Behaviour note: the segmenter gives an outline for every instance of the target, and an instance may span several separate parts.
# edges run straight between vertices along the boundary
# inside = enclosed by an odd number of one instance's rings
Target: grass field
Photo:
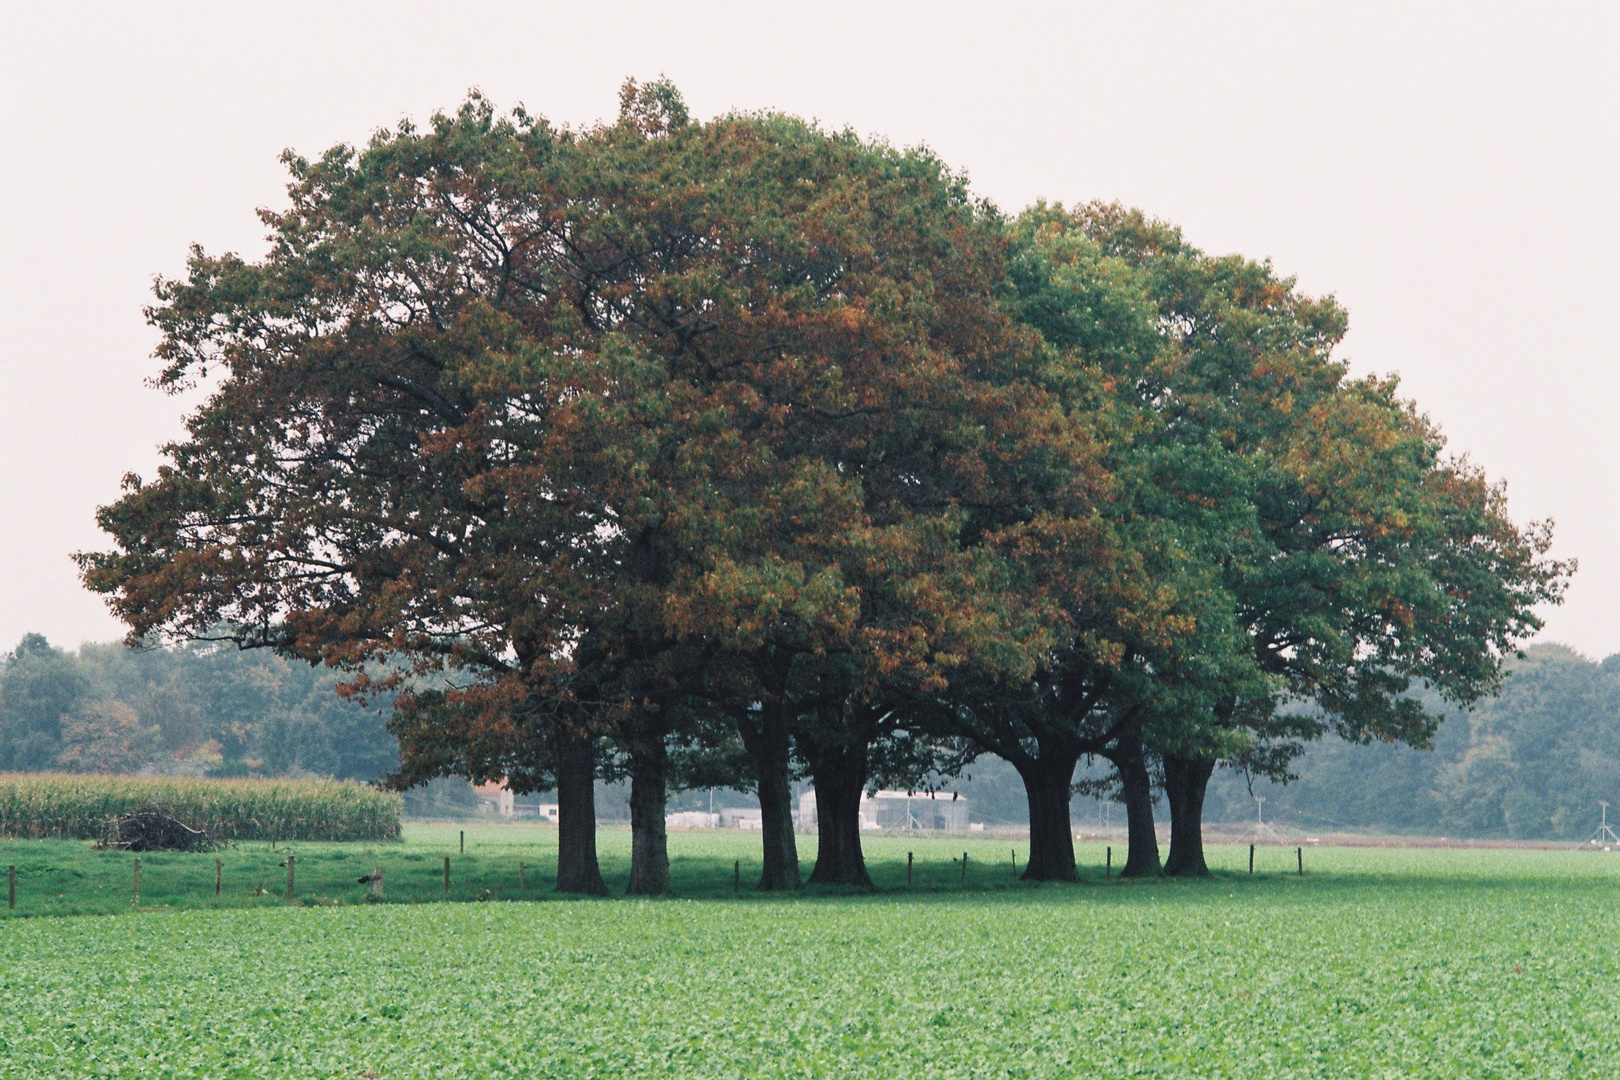
[[[868,850],[882,895],[765,897],[731,891],[733,859],[758,858],[750,836],[678,833],[671,840],[678,899],[555,902],[549,890],[549,831],[472,829],[462,857],[454,828],[410,828],[401,845],[294,845],[301,901],[281,899],[285,872],[264,844],[225,852],[227,892],[212,911],[213,856],[143,857],[143,908],[131,914],[125,874],[133,858],[50,841],[0,843],[0,862],[20,866],[18,912],[121,910],[119,918],[17,918],[0,925],[0,1077],[1405,1077],[1606,1077],[1620,1075],[1620,965],[1611,930],[1620,914],[1620,856],[1564,852],[1310,849],[1304,879],[1293,874],[1293,849],[1262,849],[1258,875],[1243,873],[1247,848],[1213,848],[1216,877],[1204,882],[1103,883],[1100,848],[1081,851],[1093,875],[1081,886],[1021,887],[1012,877],[1009,841],[873,840]],[[530,861],[532,903],[366,904],[354,876],[381,863],[390,902],[441,898],[443,855],[452,855],[452,898],[516,899],[516,862]],[[604,868],[622,886],[628,835],[603,831]],[[903,891],[906,850],[917,852],[916,889]],[[950,855],[970,850],[967,888]]]

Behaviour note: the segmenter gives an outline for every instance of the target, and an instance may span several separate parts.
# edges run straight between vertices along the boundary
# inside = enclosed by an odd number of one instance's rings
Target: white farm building
[[[891,831],[922,830],[952,832],[969,831],[968,800],[953,793],[944,792],[934,793],[881,790],[863,793],[859,810],[860,828],[864,831]],[[800,797],[798,820],[799,827],[806,830],[815,829],[817,821],[815,793],[811,788]]]

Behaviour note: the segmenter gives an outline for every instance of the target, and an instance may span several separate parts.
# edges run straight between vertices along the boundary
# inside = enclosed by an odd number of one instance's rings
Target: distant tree
[[[1450,721],[1467,732],[1456,759],[1435,764],[1434,787],[1440,809],[1439,827],[1449,835],[1585,840],[1595,833],[1600,799],[1620,807],[1620,661],[1613,657],[1597,665],[1562,646],[1548,645],[1531,648],[1525,659],[1515,662],[1500,694]]]
[[[392,712],[376,703],[365,703],[346,698],[338,691],[339,676],[301,664],[289,664],[284,690],[286,703],[265,719],[257,738],[257,752],[266,774],[302,773],[373,782],[379,782],[399,768],[398,742],[387,727]]]
[[[177,764],[193,751],[218,738],[220,718],[242,719],[243,714],[234,695],[228,706],[216,707],[213,700],[232,680],[202,679],[189,649],[135,648],[116,642],[83,644],[78,653],[80,668],[92,683],[96,697],[123,702],[134,710],[142,727],[156,729],[158,736],[151,763]],[[244,670],[232,672],[233,677],[258,682],[255,673]]]
[[[263,652],[244,652],[211,644],[168,648],[111,643],[83,645],[76,655],[52,648],[39,635],[31,635],[0,669],[0,748],[10,751],[13,737],[33,748],[0,767],[126,772],[144,769],[246,776],[300,773],[373,781],[382,778],[398,766],[397,742],[387,728],[388,711],[343,698],[337,674]]]
[[[0,767],[19,770],[40,770],[55,767],[62,751],[62,724],[87,702],[94,689],[75,656],[51,646],[43,635],[27,634],[0,667]]]
[[[133,772],[151,760],[162,736],[156,727],[143,727],[134,709],[120,701],[88,701],[63,720],[62,728],[63,749],[58,757],[58,764],[69,771],[103,773]]]
[[[1428,752],[1397,743],[1360,744],[1331,736],[1308,748],[1289,768],[1294,778],[1285,786],[1255,777],[1253,790],[1266,797],[1266,815],[1294,828],[1325,831],[1361,831],[1455,837],[1587,840],[1596,831],[1600,799],[1620,807],[1620,655],[1596,664],[1560,644],[1537,644],[1527,647],[1523,659],[1510,659],[1501,689],[1467,709],[1451,706],[1430,690],[1417,693],[1427,711],[1445,715]],[[1255,811],[1245,777],[1218,774],[1211,791],[1212,811],[1223,821],[1253,821]]]

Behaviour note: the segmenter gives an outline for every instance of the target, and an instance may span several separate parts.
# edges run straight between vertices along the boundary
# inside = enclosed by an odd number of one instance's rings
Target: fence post
[[[16,891],[16,869],[14,865],[8,866],[8,909],[15,909]]]
[[[383,878],[383,868],[379,866],[373,868],[372,875],[372,892],[374,896],[381,897],[384,891]]]
[[[136,856],[134,860],[133,877],[133,884],[132,907],[138,907],[140,882],[140,857]]]
[[[295,892],[294,872],[295,862],[295,857],[290,853],[286,860],[287,876],[286,895],[289,900],[294,898]]]
[[[961,874],[959,887],[965,887],[965,881],[968,859],[968,852],[964,851],[962,858],[961,869]]]
[[[446,855],[443,862],[443,890],[446,895],[449,893],[451,881],[450,858]]]
[[[1251,843],[1249,846],[1249,873],[1252,875],[1254,871],[1255,851],[1255,845]]]
[[[525,881],[525,864],[520,860],[519,867],[519,884],[520,894],[524,894],[526,890]]]
[[[1298,861],[1298,872],[1299,876],[1303,876],[1303,863],[1302,846],[1296,849]]]
[[[740,859],[734,861],[734,893],[740,891]]]
[[[906,883],[908,889],[912,887],[913,875],[913,853],[908,851],[907,858],[907,868]]]
[[[222,890],[222,860],[216,857],[215,893],[218,897]]]
[[[1107,846],[1105,850],[1105,879],[1111,878],[1111,846]]]
[[[465,831],[460,829],[459,836],[459,853],[464,854],[465,850]]]

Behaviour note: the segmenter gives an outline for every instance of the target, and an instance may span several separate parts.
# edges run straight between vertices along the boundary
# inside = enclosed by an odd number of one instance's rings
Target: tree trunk
[[[1213,760],[1166,754],[1164,758],[1165,786],[1171,816],[1171,838],[1165,873],[1177,876],[1209,876],[1210,872],[1205,861],[1202,838],[1202,811],[1208,783],[1216,764]]]
[[[659,895],[669,891],[669,865],[665,819],[667,799],[668,750],[661,736],[631,741],[631,789],[630,800],[632,843],[630,877],[626,894]]]
[[[1126,878],[1162,876],[1162,872],[1153,816],[1153,795],[1144,749],[1139,735],[1120,737],[1113,753],[1109,755],[1120,775],[1128,821],[1128,851],[1126,863],[1119,876]]]
[[[1077,881],[1070,810],[1071,786],[1079,755],[1065,753],[1054,756],[1044,754],[1027,765],[1017,767],[1026,789],[1030,825],[1028,862],[1022,879],[1033,881]]]
[[[596,851],[595,782],[595,749],[590,739],[563,735],[557,754],[558,849],[557,892],[606,895],[608,891],[600,873]]]
[[[763,868],[758,888],[763,891],[797,890],[802,884],[793,825],[791,782],[789,776],[789,736],[784,703],[766,701],[756,717],[744,717],[739,723],[739,731],[754,768],[762,814]]]
[[[810,763],[817,804],[818,842],[817,858],[809,879],[810,883],[872,888],[873,884],[865,866],[860,837],[859,808],[867,776],[867,747],[864,742],[854,746],[822,749],[814,753]]]

